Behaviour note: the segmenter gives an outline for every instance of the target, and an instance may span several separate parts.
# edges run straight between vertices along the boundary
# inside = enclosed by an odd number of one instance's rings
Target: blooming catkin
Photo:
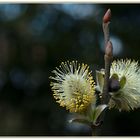
[[[120,111],[122,110],[129,111],[134,109],[140,107],[140,67],[138,66],[138,62],[134,61],[133,59],[133,61],[126,59],[128,60],[118,60],[113,62],[111,67],[110,74],[111,76],[115,74],[116,75],[118,76],[118,79],[120,83],[121,87],[117,92],[113,92],[109,94],[111,94],[110,103],[109,101],[109,106],[110,108],[114,108],[114,107],[120,110]]]
[[[65,62],[62,62],[58,69],[57,67],[56,70],[52,71],[55,75],[53,78],[52,76],[49,78],[55,81],[51,82],[52,89],[54,93],[54,97],[60,105],[60,106],[64,107],[71,112],[75,112],[82,113],[87,109],[90,104],[96,101],[95,96],[95,91],[93,77],[92,77],[90,72],[89,71],[89,67],[85,64],[83,64],[81,65],[74,61],[70,62],[69,61]]]

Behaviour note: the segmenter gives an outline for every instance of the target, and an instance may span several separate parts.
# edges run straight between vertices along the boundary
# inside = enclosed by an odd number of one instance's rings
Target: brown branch
[[[113,54],[113,49],[112,44],[110,40],[109,30],[109,26],[111,17],[111,11],[112,10],[108,9],[103,18],[103,28],[105,43],[105,53],[104,57],[105,65],[105,72],[104,85],[103,90],[101,103],[104,104],[108,104],[109,98],[108,90],[109,88],[109,84],[110,70]]]
[[[105,65],[105,73],[104,82],[103,91],[102,95],[101,104],[108,104],[110,96],[109,98],[109,85],[110,69],[113,56],[113,48],[112,44],[110,40],[109,30],[109,26],[111,17],[111,11],[112,10],[108,9],[103,18],[103,28],[105,43],[105,53],[104,57]],[[97,121],[97,123],[102,124],[104,119],[105,113],[106,110],[105,109],[99,117]],[[94,127],[93,131],[97,132],[92,134],[96,135],[95,134],[97,135],[100,132],[101,128],[101,125],[97,126],[96,128]]]
[[[110,70],[112,60],[113,56],[112,51],[113,53],[113,49],[111,41],[108,41],[106,46],[104,58],[105,62],[105,71],[104,84],[102,96],[102,100],[101,103],[104,104],[108,104],[109,98],[109,93],[108,95],[109,88],[109,84]]]

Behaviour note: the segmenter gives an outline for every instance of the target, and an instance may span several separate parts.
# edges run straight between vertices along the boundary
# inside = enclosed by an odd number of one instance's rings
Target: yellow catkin
[[[49,78],[55,81],[51,82],[52,89],[54,93],[54,97],[60,105],[60,106],[67,107],[65,108],[71,112],[76,112],[81,113],[85,111],[91,103],[95,103],[96,99],[95,94],[95,89],[93,77],[91,76],[91,72],[89,72],[89,67],[85,64],[82,63],[82,65],[78,64],[77,61],[71,61],[73,62],[66,61],[68,62],[62,62],[60,66],[53,71],[53,72],[55,75],[56,76],[52,77]]]
[[[124,60],[123,59],[119,60],[113,61],[110,72],[110,75],[117,74],[118,76],[118,80],[120,81],[122,77],[124,77],[126,78],[126,82],[124,86],[119,90],[116,92],[109,93],[111,94],[111,98],[109,104],[109,108],[116,108],[120,110],[122,110],[129,111],[134,109],[140,107],[140,68],[137,61],[132,60],[128,59]]]

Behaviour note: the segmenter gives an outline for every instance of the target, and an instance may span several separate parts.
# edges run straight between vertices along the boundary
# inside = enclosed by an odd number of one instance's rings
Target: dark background
[[[91,135],[90,129],[86,126],[78,124],[69,124],[67,119],[71,118],[71,114],[55,102],[49,85],[50,81],[48,77],[51,75],[51,71],[63,61],[72,60],[76,60],[89,64],[95,78],[95,70],[104,67],[103,54],[104,56],[103,45],[102,18],[105,12],[109,8],[111,8],[112,14],[112,18],[110,26],[111,38],[114,48],[114,59],[119,58],[129,58],[139,60],[140,56],[140,5],[124,4],[85,4],[75,3],[73,4],[63,3],[61,4],[0,4],[0,135],[10,135],[8,136],[17,135],[64,136]],[[105,117],[105,120],[101,134],[109,136],[116,136],[140,135],[140,109],[129,112],[121,112],[114,110],[108,111]]]

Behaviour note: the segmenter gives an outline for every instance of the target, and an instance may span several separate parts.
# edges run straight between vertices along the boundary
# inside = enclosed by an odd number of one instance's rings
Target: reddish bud
[[[112,43],[113,42],[109,41],[108,42],[105,49],[105,54],[108,56],[113,56],[113,48]]]
[[[110,21],[111,19],[111,11],[112,10],[108,9],[103,18],[103,22],[106,23]]]

